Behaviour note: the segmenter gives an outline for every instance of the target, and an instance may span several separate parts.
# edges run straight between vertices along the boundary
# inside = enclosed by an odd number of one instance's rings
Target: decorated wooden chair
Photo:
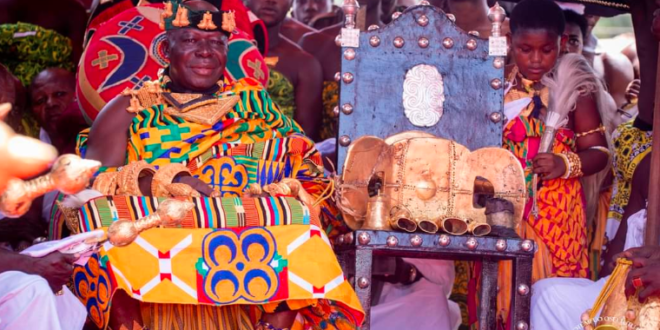
[[[335,77],[341,84],[340,102],[335,111],[339,116],[338,151],[338,170],[341,178],[337,186],[337,199],[345,220],[354,231],[338,238],[336,249],[346,273],[353,278],[354,285],[367,316],[363,329],[369,329],[373,271],[388,267],[375,267],[374,258],[382,256],[464,260],[482,260],[483,271],[480,296],[479,329],[495,329],[498,261],[513,260],[512,324],[517,329],[528,329],[532,260],[535,249],[534,243],[512,234],[514,225],[507,231],[481,231],[476,228],[500,227],[495,215],[486,216],[485,208],[474,205],[473,199],[480,186],[490,188],[490,195],[509,207],[509,215],[517,222],[521,221],[525,198],[524,179],[520,165],[506,150],[501,150],[506,39],[499,34],[505,12],[498,6],[492,8],[489,17],[493,22],[493,36],[488,40],[480,39],[477,32],[464,32],[454,24],[455,18],[424,2],[395,15],[392,23],[381,28],[373,26],[363,33],[355,28],[356,1],[346,0],[343,7],[346,18],[344,27],[338,39],[342,47],[342,71]]]

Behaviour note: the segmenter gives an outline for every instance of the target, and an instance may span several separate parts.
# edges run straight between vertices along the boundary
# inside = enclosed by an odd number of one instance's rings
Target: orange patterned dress
[[[516,230],[521,237],[534,240],[538,247],[533,264],[533,282],[550,277],[576,277],[585,278],[589,276],[589,267],[585,201],[579,178],[543,180],[537,190],[537,200],[539,211],[536,217],[532,212],[532,161],[538,152],[541,138],[545,128],[543,121],[532,116],[535,102],[530,102],[515,119],[508,122],[503,133],[503,147],[511,152],[520,160],[525,172],[528,194],[528,198],[522,222]],[[558,129],[553,148],[553,153],[576,152],[574,132],[568,129]],[[510,292],[511,266],[501,266],[499,281],[501,292],[506,293]],[[532,98],[535,95],[512,88],[505,96],[505,104],[528,97]],[[502,294],[498,298],[498,304],[502,312],[508,313],[510,297]],[[541,103],[547,105],[548,96],[547,87],[539,93]],[[508,314],[503,314],[505,320]]]

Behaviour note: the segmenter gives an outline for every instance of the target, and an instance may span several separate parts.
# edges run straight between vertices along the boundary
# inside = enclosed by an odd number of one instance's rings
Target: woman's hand
[[[566,166],[564,161],[561,156],[556,155],[552,153],[539,153],[533,160],[533,172],[540,175],[543,180],[549,180],[558,178],[564,175],[566,171]]]

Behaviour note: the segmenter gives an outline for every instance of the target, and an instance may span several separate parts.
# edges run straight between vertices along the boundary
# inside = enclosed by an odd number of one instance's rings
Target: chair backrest
[[[343,47],[340,101],[339,105],[338,164],[341,172],[350,141],[369,135],[384,138],[404,131],[417,130],[455,141],[472,150],[488,146],[497,146],[501,145],[504,77],[504,59],[489,56],[489,42],[462,30],[441,10],[429,5],[422,5],[409,8],[385,27],[359,33],[359,47]]]

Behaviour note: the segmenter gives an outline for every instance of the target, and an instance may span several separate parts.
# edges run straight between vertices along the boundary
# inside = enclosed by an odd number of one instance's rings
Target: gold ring
[[[60,290],[54,294],[57,296],[62,296],[64,293],[63,289]]]

